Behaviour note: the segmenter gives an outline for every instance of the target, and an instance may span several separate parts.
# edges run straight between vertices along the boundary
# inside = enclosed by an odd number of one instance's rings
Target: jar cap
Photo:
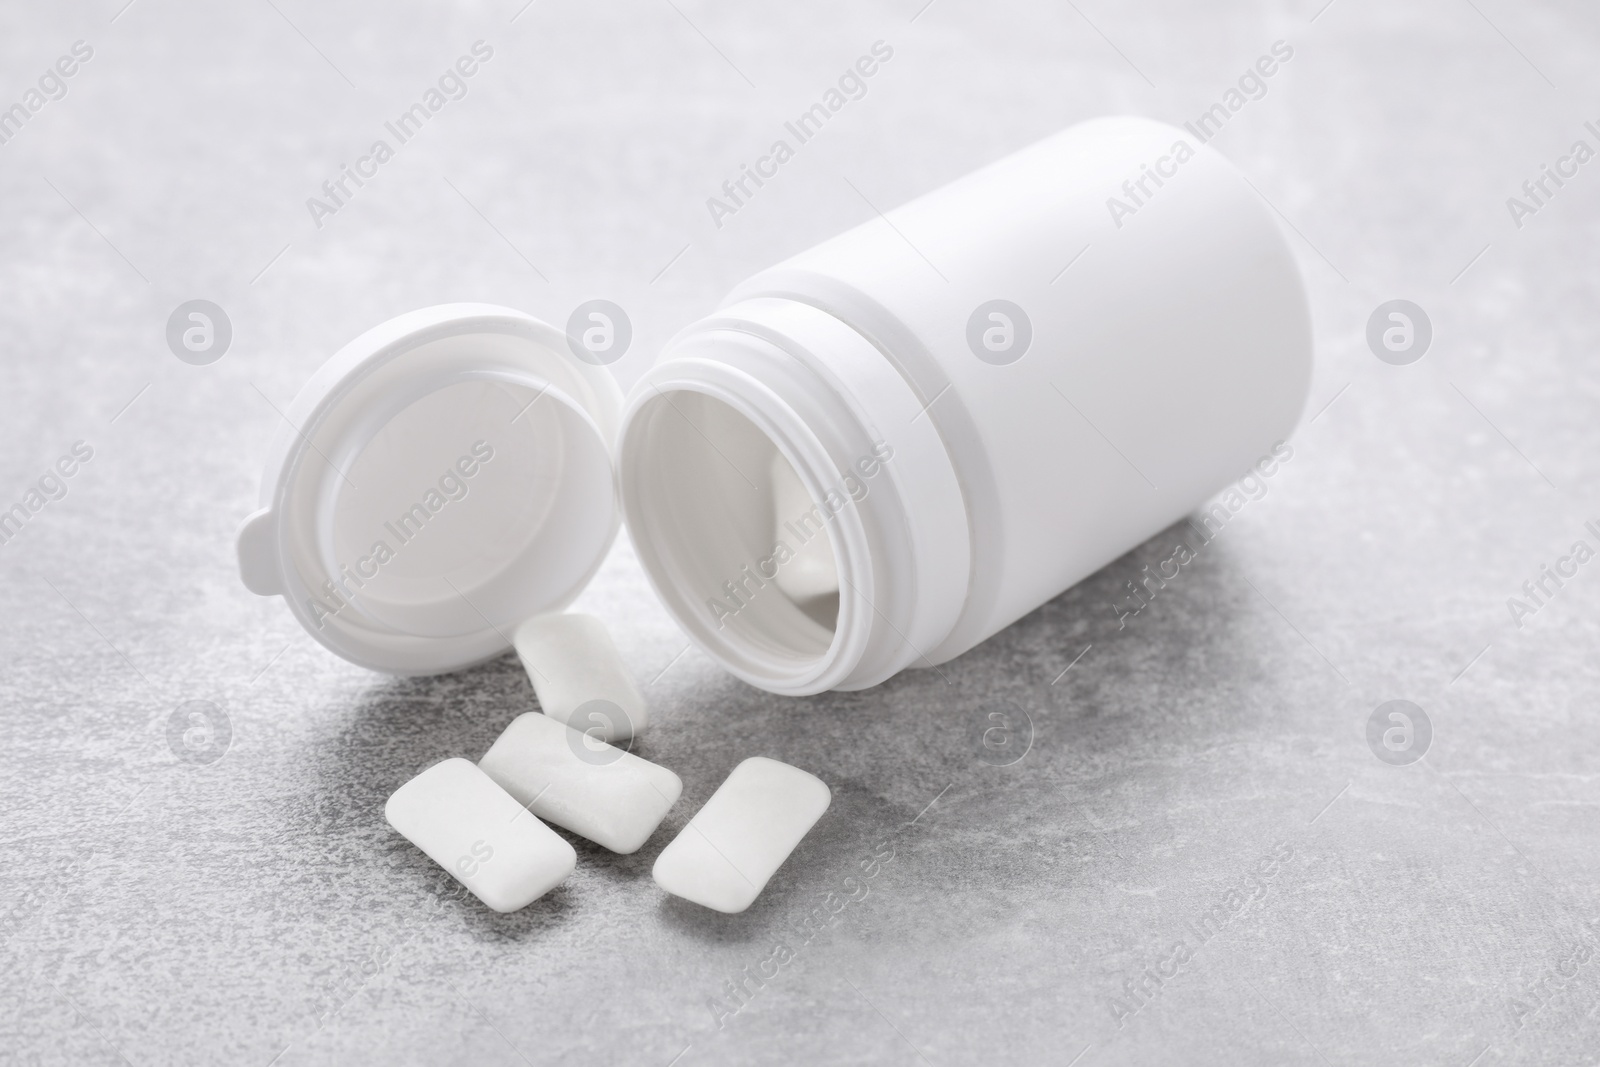
[[[603,561],[620,525],[612,457],[622,396],[608,369],[575,357],[563,332],[521,312],[487,304],[451,304],[413,311],[375,327],[346,345],[315,374],[287,408],[263,475],[258,509],[243,522],[237,539],[241,574],[248,589],[263,595],[282,595],[307,631],[331,651],[362,666],[398,674],[443,673],[494,657],[510,647],[516,626],[532,616],[563,609],[581,592]]]

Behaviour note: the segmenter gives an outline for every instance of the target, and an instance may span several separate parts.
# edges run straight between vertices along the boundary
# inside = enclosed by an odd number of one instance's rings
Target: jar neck
[[[730,672],[763,689],[789,695],[869,687],[908,667],[935,665],[926,657],[953,629],[966,599],[971,563],[968,517],[951,460],[923,405],[892,364],[862,335],[828,313],[791,299],[757,298],[735,303],[680,333],[634,388],[624,417],[619,450],[621,501],[641,562],[661,598],[692,639]],[[838,599],[834,608],[825,589],[830,577]]]

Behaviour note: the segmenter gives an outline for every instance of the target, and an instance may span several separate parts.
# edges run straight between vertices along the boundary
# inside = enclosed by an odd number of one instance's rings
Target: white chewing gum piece
[[[537,616],[519,625],[512,641],[533,685],[543,714],[608,742],[625,740],[642,732],[648,724],[648,709],[604,624],[596,617],[582,614],[566,613]]]
[[[774,541],[794,545],[793,556],[779,566],[773,579],[781,591],[793,601],[800,603],[839,594],[839,582],[830,540],[821,517],[822,513],[785,457],[780,453],[774,453],[770,465],[769,475],[773,493]]]
[[[660,854],[653,868],[653,879],[667,892],[723,913],[740,913],[751,905],[770,879],[829,806],[832,796],[826,784],[813,775],[770,758],[754,757],[741,762],[679,834]]]
[[[479,762],[479,767],[532,814],[619,854],[631,854],[643,845],[681,794],[682,782],[674,772],[562,724],[548,715],[527,712],[514,719]]]
[[[389,824],[451,874],[486,905],[499,912],[514,912],[548,892],[572,873],[577,862],[574,847],[532,815],[471,761],[453,757],[429,768],[399,788],[388,800],[384,811]]]

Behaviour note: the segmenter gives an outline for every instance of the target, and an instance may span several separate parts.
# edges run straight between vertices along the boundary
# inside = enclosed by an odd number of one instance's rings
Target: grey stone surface
[[[97,2],[70,8],[11,5],[0,15],[0,106],[10,106],[77,39],[95,54],[0,152],[0,506],[9,506],[79,439],[94,456],[0,553],[0,711],[5,1059],[23,1063],[602,1063],[1555,1064],[1600,1056],[1598,916],[1600,562],[1518,628],[1505,602],[1599,519],[1600,162],[1589,163],[1518,229],[1505,200],[1599,122],[1596,12],[1579,2],[1083,3],[716,5],[701,2],[376,4]],[[1176,530],[1154,539],[957,661],[859,693],[778,699],[733,681],[684,644],[622,542],[580,605],[609,619],[656,712],[640,751],[681,773],[686,795],[641,853],[618,858],[578,840],[579,870],[544,902],[505,917],[467,901],[382,819],[386,794],[437,757],[479,754],[533,696],[512,658],[453,676],[397,681],[338,662],[236,578],[232,543],[281,408],[326,355],[368,326],[413,307],[460,298],[508,303],[559,323],[583,299],[615,299],[635,321],[635,346],[614,369],[629,383],[664,339],[747,273],[852,224],[888,207],[1078,119],[1128,110],[1180,123],[1199,114],[1279,38],[1295,55],[1217,138],[1286,220],[1312,296],[1320,364],[1293,458],[1150,606],[1119,628],[1110,605],[1142,565],[1168,556]],[[665,897],[648,878],[653,857],[739,759],[759,752],[815,771],[835,790],[835,805],[748,914],[723,917]],[[703,202],[879,38],[896,54],[848,108],[719,230]],[[469,86],[319,230],[304,203],[479,38],[496,50]],[[209,367],[179,362],[166,347],[167,315],[191,298],[217,301],[233,321],[232,349]],[[1426,308],[1436,336],[1420,363],[1391,367],[1366,349],[1367,315],[1397,297]],[[1400,697],[1422,706],[1434,727],[1426,758],[1403,768],[1375,759],[1364,733],[1374,707]],[[170,715],[194,699],[225,709],[232,742],[211,764],[180,761],[166,743]],[[719,1029],[707,1002],[782,941],[796,956]],[[1032,745],[1015,764],[986,763],[976,737],[1005,700],[1028,714]],[[805,944],[801,916],[819,905],[843,908]],[[1147,970],[1171,972],[1141,1001],[1125,990]]]

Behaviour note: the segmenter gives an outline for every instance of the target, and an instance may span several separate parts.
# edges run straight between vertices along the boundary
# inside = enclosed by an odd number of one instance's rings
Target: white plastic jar
[[[290,403],[268,459],[257,508],[239,529],[240,574],[253,592],[282,596],[309,634],[343,658],[389,673],[453,671],[505,653],[522,622],[571,604],[606,557],[622,512],[654,589],[694,642],[739,678],[779,694],[855,689],[955,657],[1183,516],[1287,437],[1304,403],[1311,372],[1310,316],[1296,267],[1268,207],[1218,152],[1153,121],[1120,117],[1073,127],[776,266],[739,285],[718,312],[679,333],[625,401],[594,345],[513,309],[461,304],[422,309],[373,328],[336,353]],[[610,344],[615,322],[593,332]]]
[[[1216,151],[1154,121],[1115,117],[1070,128],[760,273],[736,288],[718,312],[680,332],[634,389],[623,415],[618,462],[623,511],[643,565],[663,602],[701,648],[734,674],[761,688],[790,695],[873,686],[906,668],[938,664],[957,656],[1185,515],[1289,436],[1306,399],[1313,362],[1309,314],[1297,267],[1269,210],[1238,171]]]

